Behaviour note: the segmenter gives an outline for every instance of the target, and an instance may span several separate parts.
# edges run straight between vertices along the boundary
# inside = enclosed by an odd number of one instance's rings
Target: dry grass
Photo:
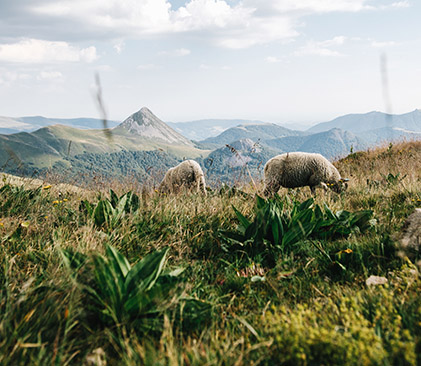
[[[319,242],[320,246],[332,257],[347,250],[345,259],[346,271],[340,271],[307,241],[280,256],[272,268],[225,244],[220,230],[234,230],[238,224],[232,205],[248,218],[254,217],[255,187],[248,181],[236,192],[210,192],[206,198],[200,195],[158,195],[151,187],[131,180],[108,181],[99,179],[86,189],[64,187],[52,179],[50,183],[5,176],[2,187],[23,186],[23,189],[2,190],[0,196],[0,364],[27,365],[65,364],[88,365],[88,360],[96,357],[98,364],[117,365],[310,365],[314,364],[369,365],[414,365],[421,361],[421,303],[419,295],[420,277],[412,263],[396,255],[395,237],[413,208],[421,206],[421,142],[409,142],[353,154],[335,163],[341,173],[351,179],[349,189],[340,195],[319,190],[314,201],[321,206],[326,204],[334,211],[372,210],[377,223],[374,230],[365,234],[353,233],[347,237]],[[103,252],[105,244],[112,244],[133,264],[155,250],[170,246],[168,267],[181,266],[185,268],[183,287],[190,296],[212,303],[214,307],[213,316],[203,320],[199,329],[183,329],[174,313],[167,313],[161,334],[140,335],[130,324],[107,325],[92,316],[86,294],[76,283],[63,266],[60,248],[71,248],[85,254]],[[110,187],[119,196],[131,190],[140,196],[140,210],[126,214],[115,228],[99,227],[80,208],[81,199],[94,203],[109,196]],[[312,196],[307,188],[292,190],[282,189],[279,194],[301,202]],[[385,276],[389,282],[386,286],[367,288],[365,281],[369,275]],[[264,281],[251,281],[254,275],[265,277]],[[263,187],[257,182],[257,191]]]

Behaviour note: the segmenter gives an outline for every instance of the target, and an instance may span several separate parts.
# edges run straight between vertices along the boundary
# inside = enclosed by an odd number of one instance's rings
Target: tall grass
[[[198,195],[161,195],[132,181],[104,182],[94,190],[71,189],[41,182],[23,183],[19,186],[5,178],[0,194],[0,364],[9,365],[271,365],[414,365],[421,362],[421,300],[418,293],[421,283],[418,269],[414,263],[397,255],[399,232],[407,215],[416,207],[421,207],[421,143],[410,142],[352,155],[335,163],[343,175],[350,178],[349,189],[341,194],[319,191],[308,209],[328,207],[331,213],[369,211],[377,223],[369,230],[349,230],[340,235],[303,235],[286,250],[276,250],[269,262],[264,244],[255,252],[231,246],[223,233],[237,231],[238,227],[256,219],[256,188],[247,182],[240,190],[215,190],[206,197]],[[170,292],[157,291],[147,306],[157,317],[123,312],[122,300],[132,295],[94,298],[87,288],[106,294],[113,288],[113,277],[120,285],[124,279],[117,270],[104,284],[95,271],[107,272],[114,252],[127,270],[141,267],[142,260],[156,256],[165,259],[165,268],[177,275]],[[280,190],[280,199],[301,204],[311,197],[309,188]],[[73,272],[62,256],[65,251],[83,259]],[[365,281],[371,275],[386,277],[388,284],[368,287]],[[152,332],[135,324],[145,317],[158,325]],[[273,232],[260,241],[274,239]],[[94,216],[95,209],[101,210],[103,216]],[[112,308],[112,317],[103,311]],[[256,182],[258,192],[262,187]]]

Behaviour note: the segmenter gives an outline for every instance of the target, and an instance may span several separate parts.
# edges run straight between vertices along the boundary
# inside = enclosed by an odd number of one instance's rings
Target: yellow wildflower
[[[69,200],[65,198],[64,197],[63,202],[67,202]]]
[[[349,254],[353,252],[350,248],[346,248],[348,249],[343,250],[343,252]]]
[[[58,200],[54,200],[52,203],[52,204],[56,205],[54,204],[59,204],[59,201]]]
[[[43,187],[43,190],[47,190],[51,188],[53,186],[49,185],[47,185]]]

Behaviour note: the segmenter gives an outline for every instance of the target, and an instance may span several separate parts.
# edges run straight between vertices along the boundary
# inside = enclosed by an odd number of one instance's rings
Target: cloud
[[[403,1],[398,1],[393,3],[389,5],[387,5],[381,6],[381,9],[398,8],[406,8],[410,7],[410,5],[409,1],[405,0]]]
[[[266,62],[271,63],[278,63],[282,61],[280,58],[272,56],[269,56],[265,58]]]
[[[269,16],[261,16],[256,13],[260,5],[254,1],[247,5],[241,2],[235,5],[230,4],[224,0],[190,0],[176,10],[172,10],[171,5],[167,0],[122,1],[118,0],[66,0],[50,1],[44,0],[29,9],[35,17],[41,17],[56,21],[60,20],[66,23],[74,23],[78,25],[72,27],[72,37],[78,30],[86,37],[143,38],[153,36],[186,33],[200,34],[201,38],[222,47],[238,49],[290,38],[299,34],[294,30],[295,21],[288,16],[280,14],[273,14]],[[263,0],[263,4],[269,0]]]
[[[38,74],[37,79],[39,80],[58,81],[64,81],[64,78],[62,73],[58,71],[42,71]]]
[[[116,50],[117,54],[121,54],[125,47],[125,45],[124,41],[119,41],[118,43],[114,44],[113,48]]]
[[[299,12],[318,13],[341,12],[355,12],[368,9],[373,9],[373,6],[367,5],[366,6],[367,0],[302,0],[298,1],[294,0],[273,0],[271,2],[274,9],[280,12]]]
[[[388,5],[372,5],[372,0],[246,0],[239,1],[221,0],[184,0],[183,5],[173,9],[169,0],[30,0],[21,0],[20,5],[8,5],[7,9],[13,16],[6,16],[0,27],[0,33],[5,37],[10,34],[11,30],[25,34],[37,34],[36,38],[53,39],[50,37],[62,37],[58,39],[110,40],[119,54],[124,48],[124,39],[139,39],[161,36],[173,36],[179,34],[195,35],[205,42],[212,43],[220,47],[238,49],[275,42],[285,42],[299,35],[298,28],[302,23],[301,18],[307,15],[337,12],[356,12],[368,10],[381,10],[387,8],[400,8],[410,6],[407,0],[396,1]],[[28,24],[26,29],[21,24]]]
[[[342,46],[346,40],[346,37],[341,36],[337,36],[332,39],[318,42],[314,41],[310,41],[304,46],[300,48],[294,53],[296,56],[309,55],[314,55],[330,57],[338,57],[345,55],[339,52],[330,48],[333,47]]]
[[[393,41],[385,41],[381,42],[379,41],[372,41],[371,44],[372,47],[379,48],[389,47],[396,46],[397,44],[397,42]]]
[[[32,78],[30,74],[20,72],[0,70],[0,85],[7,86],[7,87],[19,81],[24,81],[28,80]]]
[[[98,58],[95,47],[82,48],[72,46],[66,42],[58,42],[33,39],[25,39],[16,43],[6,44],[0,44],[0,61],[16,63],[44,63],[67,62],[93,62]]]

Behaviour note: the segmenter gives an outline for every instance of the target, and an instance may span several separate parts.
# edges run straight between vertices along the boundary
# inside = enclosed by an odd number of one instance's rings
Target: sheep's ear
[[[338,181],[343,182],[347,182],[350,180],[347,178],[342,178]]]

